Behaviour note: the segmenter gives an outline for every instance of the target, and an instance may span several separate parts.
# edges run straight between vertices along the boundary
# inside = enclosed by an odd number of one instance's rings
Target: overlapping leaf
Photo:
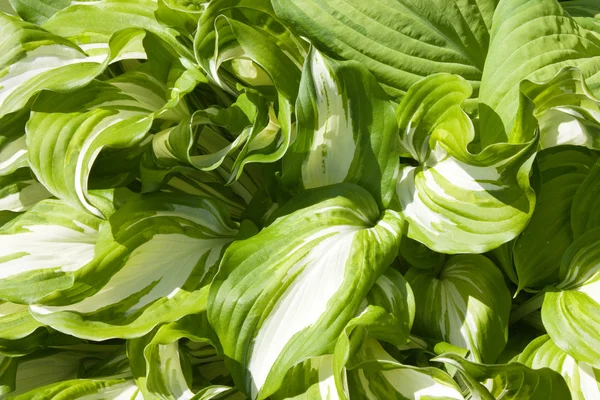
[[[469,146],[475,138],[475,127],[473,122],[461,108],[461,104],[471,93],[470,85],[459,76],[441,74],[430,76],[412,86],[398,107],[397,112],[404,155],[420,162],[419,166],[403,165],[396,189],[405,216],[409,222],[408,236],[423,243],[433,250],[446,253],[459,253],[466,252],[479,253],[492,249],[513,238],[525,227],[533,211],[535,195],[529,184],[529,175],[536,145],[535,133],[536,125],[529,101],[523,97],[518,122],[515,126],[510,143],[501,143],[485,148],[478,153],[472,153]]]
[[[193,196],[158,194],[145,196],[137,201],[131,201],[115,212],[104,226],[94,250],[93,259],[79,272],[73,285],[44,300],[42,304],[31,306],[31,311],[36,319],[60,331],[79,337],[97,340],[119,337],[136,337],[147,333],[160,323],[174,321],[187,314],[199,312],[205,309],[208,286],[216,271],[222,252],[234,239],[238,231],[236,224],[232,222],[223,206],[212,200]]]
[[[401,229],[400,219],[393,210],[380,213],[374,200],[363,188],[350,184],[341,184],[324,189],[313,189],[295,198],[281,212],[281,217],[254,237],[232,244],[224,256],[220,269],[212,285],[209,300],[209,320],[217,333],[237,385],[244,388],[251,397],[265,398],[279,388],[286,373],[292,366],[305,358],[319,356],[325,353],[357,311],[370,286],[390,263],[397,252]],[[289,314],[290,306],[296,311]]]

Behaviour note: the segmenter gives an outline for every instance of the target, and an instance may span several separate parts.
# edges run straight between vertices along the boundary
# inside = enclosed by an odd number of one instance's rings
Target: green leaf
[[[28,306],[6,302],[0,302],[0,351],[1,357],[6,355],[13,356],[21,356],[29,353],[45,344],[48,336],[48,330],[31,316],[28,309]]]
[[[271,120],[275,122],[275,126],[268,126],[262,130],[255,130],[243,149],[234,169],[237,178],[245,164],[252,162],[269,163],[279,160],[288,149],[292,134],[291,119],[292,107],[297,96],[301,73],[301,67],[306,51],[306,44],[293,36],[276,18],[269,2],[258,0],[244,0],[233,3],[227,0],[211,1],[199,21],[199,28],[196,33],[194,47],[197,60],[210,79],[226,90],[232,93],[239,92],[238,84],[253,87],[266,96],[273,97],[272,86],[276,89],[277,99],[274,103]],[[226,72],[225,65],[232,71]]]
[[[595,368],[600,368],[600,340],[597,333],[600,328],[600,302],[598,286],[600,282],[600,265],[598,261],[600,254],[600,227],[588,231],[577,238],[566,251],[562,259],[560,269],[560,281],[555,290],[551,290],[546,293],[542,309],[542,318],[545,328],[556,345],[578,361],[585,362]]]
[[[64,382],[78,377],[83,359],[90,357],[98,359],[98,355],[93,354],[89,352],[75,351],[67,351],[48,349],[25,356],[11,359],[16,369],[16,374],[12,377],[11,388],[9,399],[29,399],[31,398],[27,393],[36,389],[43,393],[43,386],[57,384],[64,389]],[[41,397],[44,399],[50,399],[51,397]]]
[[[571,225],[573,232],[573,236],[576,238],[588,231],[596,227],[600,226],[600,214],[596,211],[599,209],[596,205],[600,194],[600,159],[593,166],[579,187],[573,199],[571,211]]]
[[[291,103],[295,100],[300,82],[300,73],[307,46],[290,33],[288,29],[278,21],[269,2],[260,0],[244,0],[233,2],[226,0],[211,1],[199,21],[199,28],[195,36],[195,52],[198,62],[212,80],[218,83],[227,90],[234,91],[235,84],[222,81],[220,68],[225,62],[238,60],[237,73],[243,73],[240,80],[252,86],[267,86],[274,85],[280,97]]]
[[[592,78],[598,71],[596,66],[600,56],[600,36],[580,27],[565,11],[557,0],[501,0],[494,14],[488,55],[483,72],[480,96],[481,140],[483,146],[507,140],[519,108],[519,99],[522,82],[526,79],[535,82],[544,82],[550,80],[565,67],[573,66],[580,69],[584,79]],[[578,100],[578,96],[569,96],[567,105]]]
[[[600,370],[595,369],[584,362],[579,362],[571,357],[557,346],[548,335],[544,335],[531,342],[527,347],[515,360],[531,368],[549,368],[559,373],[565,378],[566,382],[570,389],[573,400],[588,400],[600,397]]]
[[[368,290],[397,254],[402,221],[396,213],[390,210],[380,213],[374,199],[363,189],[353,184],[340,184],[321,189],[314,189],[297,196],[281,210],[275,222],[251,238],[233,243],[226,253],[211,288],[209,299],[209,319],[219,337],[224,353],[230,360],[228,365],[238,386],[243,388],[252,397],[264,399],[279,388],[286,373],[295,364],[304,359],[325,354],[350,320],[357,312]],[[296,311],[289,314],[290,307]]]
[[[16,213],[23,212],[31,208],[40,201],[52,197],[52,194],[39,182],[34,178],[29,168],[21,168],[11,174],[6,176],[0,176],[0,211],[8,211]]]
[[[460,104],[469,93],[465,81],[457,76],[439,74],[428,77],[412,86],[398,107],[399,124],[402,129],[400,136],[406,152],[423,163],[419,166],[403,165],[396,189],[404,215],[409,223],[407,235],[435,251],[445,253],[481,253],[492,249],[514,238],[523,230],[533,211],[535,195],[529,184],[529,175],[537,141],[535,134],[536,122],[532,115],[532,104],[523,96],[519,114],[510,143],[499,143],[485,148],[477,153],[470,152],[470,145],[475,138],[475,126],[467,114],[461,109]]]
[[[295,139],[283,160],[282,183],[297,191],[345,182],[355,183],[369,190],[380,205],[388,206],[394,192],[394,181],[398,169],[397,127],[394,121],[393,107],[387,96],[367,69],[355,62],[338,62],[312,49],[305,63],[296,106],[296,130]]]
[[[342,58],[355,60],[366,66],[377,78],[392,96],[399,98],[415,83],[422,78],[435,73],[446,72],[462,76],[472,84],[477,95],[488,48],[489,32],[497,0],[479,0],[453,1],[432,0],[410,1],[406,0],[365,2],[357,0],[337,0],[333,1],[313,0],[274,0],[273,4],[278,16],[292,27],[298,34],[308,37],[319,48],[324,48]]]
[[[182,104],[174,109],[165,109],[165,87],[143,69],[125,74],[106,82],[95,82],[85,88],[73,93],[64,94],[47,92],[38,97],[32,108],[33,112],[27,124],[27,139],[29,163],[37,177],[51,193],[69,203],[102,217],[102,213],[92,205],[88,191],[89,179],[93,164],[105,157],[102,170],[109,168],[113,171],[111,184],[123,174],[127,177],[132,164],[127,164],[126,159],[132,157],[134,161],[141,152],[140,148],[146,140],[154,118],[176,120],[187,115],[187,107]],[[128,149],[127,153],[118,153],[119,149]]]
[[[415,334],[445,341],[453,345],[470,350],[469,359],[476,361],[494,362],[506,343],[508,331],[508,321],[511,304],[511,296],[500,271],[489,259],[480,255],[458,255],[450,258],[440,270],[424,270],[412,267],[405,276],[415,293],[416,310],[414,329]]]
[[[178,53],[189,60],[193,60],[193,54],[190,49],[178,40],[179,32],[158,22],[154,14],[157,8],[156,0],[101,0],[99,1],[74,1],[67,7],[56,13],[42,24],[44,28],[55,34],[69,39],[90,54],[105,54],[111,36],[123,29],[127,29],[132,32],[132,36],[119,59],[144,59],[146,56],[142,42],[144,35],[143,30],[153,33],[170,44]],[[188,43],[192,38],[188,38]]]
[[[569,389],[563,377],[558,373],[548,368],[531,369],[519,363],[499,364],[479,364],[467,361],[454,354],[448,353],[432,359],[457,368],[463,378],[473,398],[478,399],[491,400],[499,398],[508,399],[553,400],[571,399]],[[484,386],[480,382],[492,380]]]
[[[209,324],[205,313],[184,316],[179,320],[162,326],[156,330],[141,338],[128,341],[128,353],[137,384],[144,396],[150,398],[171,399],[192,398],[200,393],[194,394],[188,382],[182,366],[186,355],[182,339],[189,339],[192,343],[211,345],[216,339]],[[215,395],[234,390],[224,386],[216,386],[211,388]],[[208,391],[208,387],[203,387],[201,391]]]
[[[142,196],[139,201],[131,201],[114,213],[103,227],[93,260],[80,271],[72,287],[61,291],[46,299],[40,304],[31,306],[31,311],[36,319],[64,333],[93,340],[104,340],[117,337],[126,338],[138,337],[147,333],[160,323],[174,321],[187,314],[200,312],[205,309],[208,286],[214,275],[224,250],[234,239],[237,232],[237,225],[230,220],[224,207],[216,201],[189,195],[155,194]]]
[[[347,386],[350,394],[349,398],[364,398],[369,400],[398,398],[403,399],[455,399],[460,400],[464,399],[457,384],[453,381],[451,377],[442,370],[434,368],[420,368],[409,365],[404,365],[392,357],[376,340],[367,338],[351,361],[355,365],[349,369]]]
[[[27,150],[25,136],[25,125],[30,113],[26,110],[7,115],[0,119],[0,177],[8,175],[14,172],[18,169],[28,166],[27,159]]]
[[[514,243],[513,252],[514,262],[518,279],[519,289],[527,288],[542,289],[545,285],[557,283],[561,257],[573,240],[573,232],[571,226],[571,213],[574,208],[573,204],[575,196],[599,156],[583,147],[561,146],[539,152],[536,158],[541,176],[541,185],[537,198],[537,204],[530,222]]]
[[[254,162],[273,162],[279,157],[278,144],[280,140],[281,131],[273,109],[264,97],[252,90],[237,97],[237,101],[227,108],[210,107],[203,110],[197,110],[194,114],[177,125],[161,132],[154,136],[152,146],[158,165],[167,168],[175,166],[174,161],[192,166],[203,171],[212,171],[231,160],[230,173],[226,183],[232,183],[241,177],[245,165]]]
[[[26,213],[12,221],[0,229],[0,298],[27,304],[33,303],[56,291],[69,288],[73,283],[75,274],[94,258],[94,250],[98,236],[100,219],[57,200],[46,200],[39,203]]]
[[[585,146],[594,149],[600,148],[600,103],[589,90],[581,72],[572,67],[562,69],[551,79],[545,83],[537,84],[530,81],[523,81],[520,88],[536,105],[535,114],[540,126],[540,147],[545,148],[568,144]]]
[[[23,20],[29,22],[41,25],[57,12],[71,4],[72,0],[8,0],[12,7]]]
[[[77,379],[62,381],[32,390],[17,396],[9,396],[6,400],[41,400],[64,399],[86,399],[94,397],[108,399],[134,399],[139,391],[133,380],[117,377],[107,377],[102,379]]]
[[[7,39],[0,44],[0,76],[0,117],[23,108],[34,95],[42,90],[70,90],[86,85],[99,73],[103,70],[102,59],[97,57],[90,57],[74,44],[66,39],[52,34],[41,28],[5,14],[0,14],[0,27],[5,33]]]

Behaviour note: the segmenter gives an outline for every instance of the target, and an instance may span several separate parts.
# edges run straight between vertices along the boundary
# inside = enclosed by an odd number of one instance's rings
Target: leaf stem
[[[513,324],[535,311],[541,308],[544,300],[545,295],[544,291],[538,293],[530,299],[523,303],[517,307],[511,312],[509,321],[509,325]]]

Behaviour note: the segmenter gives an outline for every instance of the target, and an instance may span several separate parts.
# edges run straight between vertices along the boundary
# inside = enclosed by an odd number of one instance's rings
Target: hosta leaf
[[[571,226],[571,213],[575,196],[598,157],[595,153],[581,147],[567,146],[562,146],[539,152],[536,158],[541,176],[541,185],[537,198],[537,204],[530,222],[514,243],[513,256],[520,289],[527,288],[542,289],[545,285],[557,283],[561,257],[574,238]]]
[[[264,399],[279,388],[286,373],[293,365],[307,358],[326,354],[347,323],[356,313],[368,290],[397,254],[402,221],[393,210],[380,213],[374,200],[364,189],[352,184],[340,184],[335,186],[307,191],[295,198],[281,210],[281,217],[257,235],[243,241],[235,242],[225,254],[219,271],[212,285],[209,300],[209,319],[218,335],[225,355],[230,359],[229,366],[238,386],[243,388],[253,397]]]
[[[179,173],[172,175],[164,185],[162,191],[178,193],[186,193],[206,197],[216,198],[226,205],[231,215],[235,220],[239,220],[246,206],[244,199],[240,196],[230,187],[224,186],[225,181],[221,178],[217,172],[210,172],[198,171],[191,169],[184,169]]]
[[[73,287],[62,291],[45,301],[43,305],[33,305],[31,310],[36,319],[62,332],[88,339],[101,340],[116,337],[138,337],[148,332],[158,324],[176,320],[187,314],[199,312],[205,309],[208,286],[215,272],[223,251],[234,239],[238,228],[229,218],[223,206],[211,200],[194,196],[160,194],[143,196],[140,200],[130,202],[115,212],[110,218],[95,249],[95,258],[78,275]]]
[[[600,227],[588,231],[577,238],[567,250],[562,259],[560,270],[560,281],[555,290],[551,290],[546,293],[542,309],[542,318],[545,328],[556,345],[578,361],[585,362],[595,368],[600,368],[600,339],[597,333],[600,328],[600,300],[598,287],[600,280]]]
[[[89,54],[106,55],[110,37],[117,32],[127,28],[132,33],[127,46],[118,59],[144,59],[146,56],[142,42],[144,35],[143,29],[156,35],[167,42],[181,55],[191,60],[193,59],[193,55],[189,48],[178,42],[179,33],[173,29],[159,23],[156,19],[154,14],[157,8],[157,1],[147,0],[101,0],[99,1],[72,1],[70,5],[57,12],[53,16],[43,23],[43,27],[54,34],[67,38],[77,44]]]
[[[0,60],[0,68],[2,72],[0,80],[0,117],[22,109],[34,95],[43,90],[65,92],[84,86],[104,70],[109,63],[119,59],[137,57],[137,53],[129,54],[136,43],[140,43],[144,32],[135,28],[119,30],[108,36],[100,49],[94,45],[87,45],[89,54],[84,51],[86,47],[80,47],[65,38],[53,34],[45,29],[10,16],[4,14],[0,15],[0,25],[7,36],[0,46],[3,56]]]
[[[313,357],[301,363],[297,364],[287,372],[285,379],[286,384],[276,393],[269,397],[275,400],[293,399],[296,400],[335,400],[339,399],[334,379],[333,370],[333,355],[329,354],[320,356]]]
[[[232,158],[231,174],[228,180],[228,184],[240,178],[245,165],[253,161],[266,162],[269,157],[274,156],[273,162],[278,158],[276,149],[269,150],[261,145],[261,153],[265,158],[257,159],[253,153],[257,143],[269,142],[271,136],[280,130],[276,116],[265,98],[256,92],[251,91],[240,95],[234,104],[227,108],[210,107],[204,110],[197,110],[194,114],[177,125],[155,135],[152,143],[153,151],[159,165],[166,167],[173,166],[174,161],[190,165],[202,171],[212,171],[227,163],[228,158]]]
[[[7,302],[0,302],[0,355],[20,356],[26,354],[43,345],[47,338],[48,330],[41,327],[44,326],[34,319],[29,312],[28,306],[24,305]]]
[[[71,207],[60,201],[54,200],[46,200],[39,203],[26,213],[4,226],[0,231],[0,298],[26,303],[36,302],[52,292],[69,288],[73,283],[75,273],[93,259],[96,242],[98,238],[98,231],[101,220],[87,213]]]
[[[0,119],[0,177],[8,175],[20,168],[28,166],[27,159],[27,150],[25,136],[25,125],[30,113],[26,110],[7,115]]]
[[[238,67],[232,66],[234,72],[242,73],[241,80],[252,86],[275,86],[281,98],[290,102],[294,101],[299,88],[301,66],[304,58],[306,45],[292,35],[287,28],[276,19],[270,3],[262,0],[244,0],[233,3],[227,0],[217,0],[210,3],[199,22],[199,29],[195,37],[196,58],[210,78],[228,90],[235,90],[235,84],[224,82],[221,77],[221,66],[228,61],[237,61]]]
[[[306,45],[292,35],[274,16],[270,3],[260,0],[245,0],[234,3],[224,0],[210,2],[200,20],[194,43],[196,58],[208,76],[226,90],[234,93],[240,91],[235,87],[238,82],[253,87],[267,95],[273,96],[272,85],[276,89],[277,95],[276,106],[277,112],[271,120],[276,122],[274,126],[268,126],[264,129],[255,131],[242,149],[234,170],[237,177],[246,163],[252,162],[269,163],[279,160],[285,153],[291,141],[291,119],[292,107],[298,91],[301,67],[305,53]],[[224,64],[229,64],[230,73],[224,72]]]
[[[352,360],[354,366],[349,369],[347,386],[350,394],[349,398],[364,398],[370,400],[394,398],[419,400],[420,399],[455,399],[460,400],[464,399],[457,384],[453,381],[451,377],[443,371],[435,368],[421,368],[402,364],[396,360],[374,339],[367,339]]]
[[[460,75],[472,83],[477,93],[487,52],[492,18],[497,0],[476,0],[458,1],[424,0],[416,1],[400,0],[378,1],[366,3],[358,0],[338,0],[334,1],[310,0],[274,0],[273,4],[278,16],[290,25],[300,34],[309,38],[320,48],[325,48],[343,58],[356,60],[367,67],[393,96],[400,97],[416,82],[423,77],[440,72],[447,72]]]
[[[600,36],[580,27],[565,11],[557,0],[501,0],[494,14],[489,50],[483,73],[480,96],[481,138],[483,145],[504,141],[508,138],[519,107],[519,96],[521,82],[526,79],[536,82],[542,82],[552,79],[563,67],[574,66],[581,70],[583,78],[587,79],[598,72],[597,64],[600,57]],[[577,96],[568,97],[568,106],[572,102],[577,102]]]
[[[6,386],[10,386],[9,398],[13,398],[38,388],[49,385],[77,378],[81,367],[82,360],[89,357],[98,358],[98,356],[88,352],[74,351],[66,351],[49,349],[41,351],[22,357],[12,358],[11,362],[16,370],[16,374],[12,377],[12,381]]]
[[[74,44],[66,39],[54,35],[35,25],[24,22],[12,16],[0,14],[0,27],[3,31],[6,38],[0,45],[0,71],[2,71],[0,81],[0,118],[11,112],[17,111],[26,105],[30,98],[42,90],[71,90],[89,83],[94,77],[103,70],[102,58],[89,57],[79,48]]]
[[[312,49],[305,62],[299,94],[296,104],[296,138],[283,160],[282,181],[292,189],[307,189],[345,182],[357,183],[370,191],[379,204],[388,205],[393,195],[394,187],[393,182],[398,166],[397,132],[392,105],[372,75],[357,62],[338,62]]]
[[[88,183],[93,164],[97,161],[104,167],[100,171],[111,171],[109,186],[119,185],[122,178],[127,179],[128,169],[136,166],[135,158],[142,153],[138,148],[146,138],[155,117],[174,121],[188,113],[183,104],[174,109],[165,110],[165,90],[162,84],[142,69],[125,74],[106,82],[96,82],[75,93],[63,94],[46,92],[37,99],[33,106],[33,113],[26,126],[29,163],[38,178],[55,196],[99,216],[103,214],[89,202]],[[118,150],[128,148],[127,154]]]
[[[6,400],[26,400],[81,399],[87,400],[91,398],[108,399],[121,399],[128,400],[137,398],[138,389],[133,380],[117,377],[108,377],[100,379],[76,379],[63,381],[38,388],[16,396],[8,396]]]
[[[414,317],[414,298],[409,285],[399,272],[389,267],[386,272],[377,280],[367,295],[364,309],[347,324],[342,335],[338,338],[333,355],[329,354],[315,357],[298,364],[289,370],[285,378],[286,384],[271,398],[278,399],[292,398],[297,399],[321,399],[325,400],[347,398],[347,394],[344,389],[347,385],[346,365],[353,354],[357,345],[360,346],[365,339],[365,334],[372,338],[376,338],[400,345],[406,344]]]
[[[53,196],[41,183],[36,180],[29,168],[22,168],[6,176],[0,176],[0,211],[8,211],[16,213],[26,211],[42,200]]]
[[[455,75],[445,74],[438,74],[419,81],[413,85],[396,110],[402,148],[402,156],[412,158],[422,164],[430,157],[431,151],[430,140],[435,129],[447,119],[452,118],[452,113],[459,109],[462,104],[472,94],[472,87],[467,81]]]
[[[156,330],[141,338],[128,341],[128,355],[131,360],[133,372],[139,387],[144,396],[149,398],[172,399],[191,399],[196,395],[190,386],[183,369],[182,364],[186,355],[182,349],[182,344],[179,340],[185,338],[197,343],[205,343],[210,346],[216,339],[207,321],[206,313],[188,315],[177,321],[162,326]],[[233,388],[222,386],[212,386],[214,394],[223,394],[228,392],[233,392]]]
[[[408,236],[426,245],[437,252],[450,253],[480,253],[490,250],[515,237],[525,226],[533,210],[535,195],[529,184],[529,174],[536,144],[535,132],[536,126],[530,102],[522,97],[519,119],[513,130],[511,143],[501,143],[487,147],[478,153],[471,153],[468,147],[475,137],[475,129],[472,121],[460,107],[460,103],[468,94],[463,78],[438,73],[412,86],[398,107],[399,124],[404,130],[400,133],[405,150],[419,159],[427,157],[420,166],[403,166],[396,190],[405,216],[409,223]],[[415,98],[422,101],[418,105]]]
[[[597,16],[600,12],[600,5],[593,0],[570,0],[568,1],[561,2],[561,5],[569,14],[581,27],[600,34],[600,20]],[[597,79],[594,79],[594,85],[597,90],[598,87],[598,83]]]
[[[415,293],[416,310],[414,328],[415,334],[445,341],[453,345],[470,350],[470,359],[476,361],[494,362],[506,343],[511,297],[500,271],[489,259],[480,255],[458,255],[450,258],[440,270],[424,270],[412,267],[405,276]]]
[[[474,399],[492,400],[497,398],[510,399],[550,400],[571,399],[569,389],[563,377],[558,373],[548,368],[531,369],[520,363],[498,364],[479,364],[467,361],[454,354],[448,353],[435,358],[434,360],[456,367],[462,376]],[[492,381],[484,386],[480,383],[488,380]]]
[[[531,342],[527,347],[515,360],[532,368],[542,368],[547,367],[561,374],[565,379],[567,384],[570,388],[573,400],[586,400],[595,399],[600,396],[600,370],[595,369],[584,362],[579,362],[570,356],[557,346],[553,342],[548,335],[544,335]]]
[[[588,89],[582,73],[577,69],[570,67],[562,70],[555,76],[547,82],[538,84],[525,80],[521,85],[521,89],[535,104],[535,114],[540,126],[540,147],[545,148],[567,144],[580,145],[595,149],[600,148],[600,103]]]
[[[600,209],[596,204],[600,198],[600,161],[597,161],[593,166],[579,187],[573,199],[571,211],[571,225],[574,237],[577,238],[589,230],[594,228],[600,226],[600,213],[596,210]]]
[[[71,4],[72,0],[8,0],[12,6],[12,7],[23,20],[40,25],[51,17],[57,12]]]

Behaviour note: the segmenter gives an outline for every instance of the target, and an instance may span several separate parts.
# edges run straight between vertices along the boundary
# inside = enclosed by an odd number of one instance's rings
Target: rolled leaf
[[[402,130],[400,134],[404,150],[423,164],[418,166],[406,165],[402,166],[396,190],[404,215],[408,221],[408,237],[417,240],[435,251],[445,253],[481,253],[492,249],[514,238],[525,226],[533,210],[535,195],[529,184],[529,174],[536,144],[535,132],[536,126],[530,102],[523,97],[519,117],[519,123],[515,126],[513,142],[490,146],[477,153],[472,153],[469,146],[475,137],[475,128],[469,116],[461,109],[460,104],[470,93],[462,77],[439,74],[426,78],[412,87],[399,105],[397,113]]]

